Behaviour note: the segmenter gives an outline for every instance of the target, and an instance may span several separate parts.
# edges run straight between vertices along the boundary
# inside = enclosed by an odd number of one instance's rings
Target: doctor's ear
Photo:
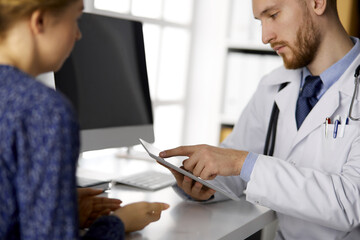
[[[310,1],[311,3],[311,8],[314,12],[316,15],[320,16],[324,14],[327,7],[328,7],[329,1],[330,0],[312,0]]]

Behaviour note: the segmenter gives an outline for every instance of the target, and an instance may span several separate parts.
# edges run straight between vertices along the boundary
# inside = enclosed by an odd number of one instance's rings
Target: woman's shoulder
[[[0,66],[0,102],[6,103],[7,107],[11,107],[11,111],[27,111],[31,110],[50,111],[63,111],[67,112],[72,110],[70,103],[65,99],[63,95],[53,89],[46,86],[31,76],[11,66]]]

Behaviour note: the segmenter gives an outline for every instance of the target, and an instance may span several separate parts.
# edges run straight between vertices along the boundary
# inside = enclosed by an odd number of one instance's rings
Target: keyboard
[[[157,190],[171,185],[175,183],[175,179],[173,175],[156,171],[150,170],[151,171],[146,171],[128,176],[115,179],[115,182],[135,187],[147,190]]]
[[[111,188],[111,181],[103,181],[94,179],[79,177],[77,177],[77,187],[80,188],[91,188],[107,190]]]

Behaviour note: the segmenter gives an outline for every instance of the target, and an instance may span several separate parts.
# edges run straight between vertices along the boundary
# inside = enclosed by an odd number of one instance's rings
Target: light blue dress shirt
[[[355,45],[344,57],[320,74],[321,81],[322,79],[323,84],[317,96],[318,100],[322,97],[325,92],[339,79],[350,65],[360,53],[360,46],[359,39],[353,37],[351,38]],[[244,181],[248,182],[254,166],[256,161],[258,158],[259,154],[250,152],[246,158],[241,171],[240,176]],[[304,85],[306,76],[311,75],[307,67],[302,68],[301,87]]]

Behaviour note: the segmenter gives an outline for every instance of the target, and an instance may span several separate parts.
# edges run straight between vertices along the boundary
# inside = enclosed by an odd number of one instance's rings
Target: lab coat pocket
[[[323,128],[324,136],[326,139],[334,139],[343,138],[347,129],[352,127],[354,126],[342,124],[334,125],[336,124],[323,124]]]
[[[349,125],[341,124],[336,127],[334,124],[328,124],[327,127],[323,123],[323,131],[321,143],[321,154],[326,161],[322,163],[327,166],[321,166],[332,172],[336,172],[340,171],[342,166],[346,161],[348,155],[351,148],[352,142],[358,137],[359,133],[359,127],[354,125]]]

